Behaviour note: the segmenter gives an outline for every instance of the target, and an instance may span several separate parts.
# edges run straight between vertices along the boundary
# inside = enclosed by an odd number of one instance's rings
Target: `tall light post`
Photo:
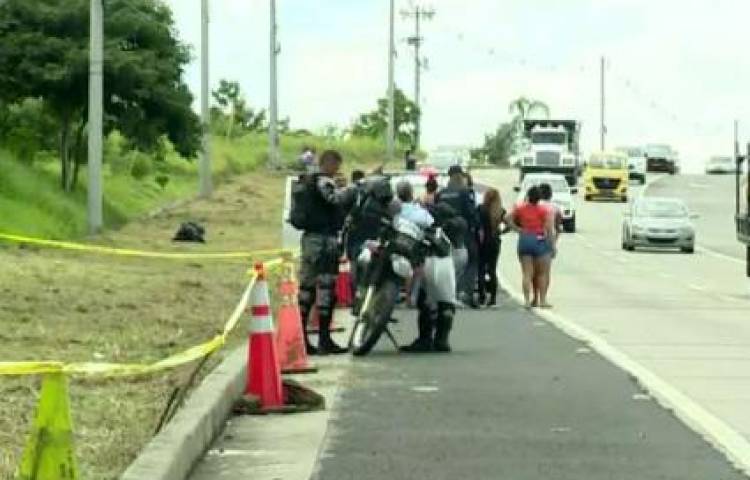
[[[271,167],[275,168],[279,167],[279,148],[278,125],[278,100],[277,77],[277,58],[279,51],[277,40],[276,5],[276,0],[270,0],[270,89],[269,112],[269,162]]]
[[[388,110],[386,148],[386,161],[391,161],[394,157],[395,127],[395,96],[394,78],[395,34],[394,30],[395,26],[395,0],[390,0],[389,27],[388,64]]]
[[[420,145],[421,127],[421,103],[420,99],[421,95],[421,71],[427,67],[427,60],[421,58],[420,48],[425,39],[421,35],[421,23],[422,19],[431,19],[435,14],[434,9],[426,8],[416,5],[410,10],[401,12],[404,17],[414,17],[415,21],[415,35],[408,38],[408,44],[414,47],[415,51],[414,101],[418,111],[415,128],[415,140],[414,149],[418,150]]]
[[[200,182],[200,196],[204,198],[210,197],[212,192],[211,161],[210,126],[209,91],[209,11],[208,0],[201,0],[201,112],[202,134],[202,145],[199,170]]]
[[[603,152],[605,149],[605,141],[607,130],[605,120],[605,58],[603,55],[601,58],[601,106],[600,104],[601,112],[601,118],[600,133],[601,137],[600,142],[600,147]]]
[[[102,187],[102,149],[103,85],[103,13],[102,0],[90,0],[90,31],[89,86],[88,153],[88,224],[90,233],[94,234],[100,231],[103,225],[102,204],[103,200]]]

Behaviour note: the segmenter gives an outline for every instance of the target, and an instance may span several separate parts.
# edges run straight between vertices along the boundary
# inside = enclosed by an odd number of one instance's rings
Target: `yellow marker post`
[[[73,434],[67,386],[67,377],[61,373],[52,373],[44,376],[41,389],[41,393],[33,428],[25,450],[17,476],[18,480],[74,480],[78,477],[73,446]]]

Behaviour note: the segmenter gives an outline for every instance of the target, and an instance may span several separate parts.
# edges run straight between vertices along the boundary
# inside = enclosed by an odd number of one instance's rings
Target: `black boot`
[[[435,318],[436,312],[432,311],[426,301],[426,295],[421,291],[418,300],[418,337],[409,345],[403,346],[398,349],[405,353],[426,353],[432,351],[433,341],[433,333],[435,322]]]
[[[335,355],[347,353],[348,349],[340,346],[335,343],[331,337],[330,331],[331,317],[324,318],[323,316],[320,316],[319,337],[318,353],[321,355],[326,355],[331,354]]]
[[[439,307],[435,336],[433,344],[433,348],[435,352],[447,353],[452,351],[449,341],[449,335],[452,328],[453,318],[455,312],[455,308],[452,304],[441,303]]]

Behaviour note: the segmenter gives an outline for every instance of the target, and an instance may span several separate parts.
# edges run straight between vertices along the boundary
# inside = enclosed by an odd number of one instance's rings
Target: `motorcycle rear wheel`
[[[399,291],[397,283],[392,281],[386,281],[381,286],[374,294],[366,311],[362,312],[356,321],[353,330],[351,342],[351,351],[354,356],[362,356],[367,354],[374,348],[387,326],[391,317],[397,298]]]

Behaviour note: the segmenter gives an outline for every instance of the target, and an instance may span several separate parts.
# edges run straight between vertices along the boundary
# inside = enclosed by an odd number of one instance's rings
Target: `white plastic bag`
[[[452,256],[440,257],[429,257],[425,260],[424,269],[424,286],[428,299],[432,303],[443,302],[456,304],[456,277],[454,264]]]

